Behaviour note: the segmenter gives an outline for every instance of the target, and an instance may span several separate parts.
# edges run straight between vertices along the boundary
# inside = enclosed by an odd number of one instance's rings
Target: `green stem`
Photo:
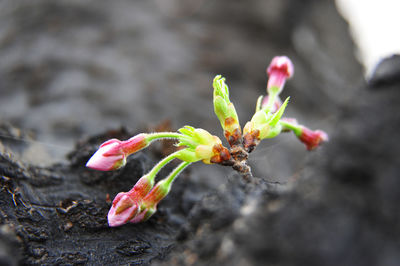
[[[279,122],[284,129],[287,129],[293,131],[296,136],[302,135],[301,134],[302,129],[301,126],[297,125],[297,124],[284,121],[280,120]]]
[[[160,170],[168,163],[174,159],[175,159],[178,154],[179,151],[177,151],[173,153],[164,158],[154,166],[150,172],[148,173],[149,179],[149,181],[154,182],[155,177]]]
[[[274,92],[270,92],[272,93],[268,94],[268,101],[264,108],[262,109],[267,113],[269,113],[271,111],[277,96],[278,96],[278,93]]]
[[[185,168],[191,164],[190,162],[182,162],[179,166],[174,169],[165,180],[165,184],[168,184],[166,185],[171,186],[172,183],[175,179]]]
[[[192,146],[196,146],[196,145],[191,138],[182,134],[175,132],[158,132],[154,133],[151,133],[147,134],[146,139],[149,142],[151,142],[155,140],[164,139],[174,139],[183,140],[188,143],[194,145]]]
[[[142,208],[146,210],[153,209],[154,209],[157,204],[164,198],[166,197],[170,190],[172,185],[172,183],[175,179],[187,166],[191,164],[192,163],[186,162],[182,162],[179,166],[174,169],[166,178],[158,182],[155,186],[144,198],[142,202]]]
[[[179,133],[173,132],[157,132],[155,133],[149,133],[146,137],[147,140],[150,141],[151,141],[164,138],[176,139],[180,139],[185,136]]]

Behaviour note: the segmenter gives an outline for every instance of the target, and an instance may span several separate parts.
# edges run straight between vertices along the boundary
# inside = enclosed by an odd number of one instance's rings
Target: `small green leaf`
[[[274,127],[278,123],[282,116],[289,101],[290,97],[287,97],[286,99],[280,108],[275,113],[271,119],[268,124],[272,127]]]
[[[176,157],[177,158],[183,161],[188,162],[196,162],[202,159],[200,158],[199,158],[193,150],[189,149],[184,149],[179,151],[178,150]]]
[[[180,140],[178,143],[174,144],[177,148],[178,147],[184,146],[190,149],[194,149],[196,148],[196,144],[195,144],[192,142],[184,140]]]
[[[190,126],[185,126],[183,127],[177,130],[184,135],[189,136],[193,136],[193,135],[195,128],[194,128]]]

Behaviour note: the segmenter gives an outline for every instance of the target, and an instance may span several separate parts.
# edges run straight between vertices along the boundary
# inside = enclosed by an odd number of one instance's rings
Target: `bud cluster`
[[[247,180],[252,181],[251,170],[247,163],[248,156],[263,139],[276,137],[282,132],[293,132],[299,140],[305,144],[308,150],[313,150],[328,140],[328,135],[320,130],[313,131],[298,123],[296,119],[282,117],[289,101],[289,96],[283,103],[279,97],[287,79],[291,78],[294,72],[293,64],[287,56],[276,56],[266,70],[269,77],[267,85],[267,95],[258,97],[255,112],[250,121],[246,123],[242,131],[235,108],[229,97],[229,89],[224,79],[220,74],[215,77],[212,84],[214,89],[213,96],[214,111],[219,120],[229,147],[225,147],[220,139],[203,129],[186,126],[175,132],[142,133],[124,141],[113,139],[104,142],[89,160],[86,166],[93,169],[104,171],[116,170],[124,166],[128,156],[149,146],[153,141],[161,139],[175,139],[179,142],[175,145],[183,148],[164,158],[151,169],[148,173],[141,177],[130,191],[118,193],[114,199],[108,215],[109,226],[118,226],[128,223],[135,223],[144,221],[150,218],[156,211],[158,203],[167,196],[176,177],[189,165],[194,162],[201,161],[206,164],[218,164],[231,166]],[[155,184],[155,178],[161,169],[173,159],[178,159],[182,161],[166,178],[162,179]]]

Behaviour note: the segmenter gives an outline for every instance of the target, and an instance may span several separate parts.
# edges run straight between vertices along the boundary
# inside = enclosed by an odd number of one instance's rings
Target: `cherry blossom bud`
[[[190,163],[188,162],[183,162],[171,172],[169,176],[162,180],[157,183],[151,190],[143,199],[141,205],[141,212],[129,221],[132,223],[136,223],[144,221],[148,219],[156,212],[158,203],[167,196],[171,189],[171,187],[175,179]]]
[[[130,221],[138,216],[142,211],[141,207],[143,198],[147,195],[152,188],[154,183],[154,178],[152,178],[148,175],[141,177],[132,189],[128,192],[119,192],[113,201],[112,206],[108,214],[108,222],[110,227],[114,227],[122,225]]]
[[[85,166],[97,170],[106,171],[115,170],[120,168],[125,165],[126,161],[126,157],[121,148],[122,141],[115,139],[111,139],[102,144],[93,156],[89,160]]]
[[[312,150],[316,148],[322,144],[323,142],[327,142],[329,139],[327,133],[321,130],[316,130],[314,131],[302,125],[298,124],[297,120],[293,118],[282,118],[279,122],[282,126],[283,132],[286,132],[291,131],[297,136],[300,141],[304,143],[307,149],[308,150]]]
[[[302,126],[299,134],[296,134],[297,136],[300,140],[302,142],[306,145],[307,149],[308,150],[312,150],[316,148],[324,142],[327,142],[329,139],[327,133],[323,131],[319,130],[317,130],[313,131],[303,126]]]
[[[294,67],[291,61],[288,57],[284,56],[277,56],[272,59],[272,60],[267,70],[269,77],[267,88],[269,94],[279,94],[282,90],[286,80],[292,76],[294,72]]]
[[[157,206],[159,202],[167,196],[171,188],[171,183],[169,183],[167,179],[166,179],[159,181],[149,193],[143,198],[142,205],[142,209],[141,213],[129,221],[132,223],[136,223],[145,221],[149,219],[157,210]]]
[[[100,145],[99,149],[96,152],[89,160],[86,165],[87,167],[98,170],[105,171],[115,170],[123,167],[126,163],[126,157],[148,146],[149,142],[146,138],[147,134],[140,134],[125,141],[121,141],[117,139],[112,139],[107,141]]]
[[[114,227],[122,225],[128,222],[133,219],[140,210],[140,207],[134,196],[128,192],[119,192],[113,202],[110,210],[108,214],[108,223],[110,227]]]
[[[150,143],[150,141],[146,138],[150,135],[148,134],[141,133],[125,141],[123,141],[122,148],[123,152],[128,155],[132,154],[142,149],[147,147]]]
[[[136,223],[143,222],[147,220],[156,212],[157,208],[155,207],[153,208],[146,208],[142,210],[139,214],[129,221],[131,223]]]
[[[148,194],[144,197],[143,201],[143,205],[147,208],[151,207],[155,207],[159,202],[167,196],[171,188],[172,183],[170,182],[166,179],[159,181]]]
[[[140,178],[134,186],[128,193],[132,195],[134,195],[135,198],[140,199],[147,195],[149,191],[153,188],[154,182],[154,178],[151,173],[149,173]]]

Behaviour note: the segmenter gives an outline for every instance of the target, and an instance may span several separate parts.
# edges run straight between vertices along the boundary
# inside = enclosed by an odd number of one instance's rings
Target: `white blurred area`
[[[357,55],[365,67],[367,78],[376,64],[383,58],[395,53],[400,54],[400,0],[335,0],[339,10],[349,23],[353,37],[358,47]]]

